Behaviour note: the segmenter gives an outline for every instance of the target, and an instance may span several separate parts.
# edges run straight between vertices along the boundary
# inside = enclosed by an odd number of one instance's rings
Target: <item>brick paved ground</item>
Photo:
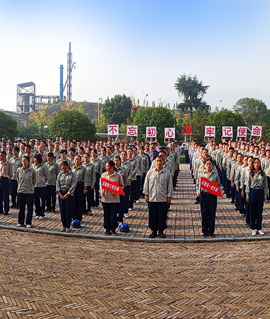
[[[176,241],[180,242],[189,241],[199,241],[240,240],[263,239],[259,236],[251,237],[251,230],[245,225],[245,221],[234,208],[229,199],[224,198],[218,200],[218,204],[216,224],[216,239],[203,239],[201,235],[201,222],[199,205],[195,205],[195,189],[191,177],[188,165],[181,165],[181,171],[179,175],[177,191],[173,195],[173,199],[170,213],[169,211],[168,227],[166,231],[167,239],[162,241]],[[148,213],[147,206],[143,199],[140,199],[140,204],[135,204],[134,209],[129,215],[131,216],[125,221],[129,224],[130,230],[129,234],[119,233],[118,239],[141,240],[147,240],[150,233],[148,226]],[[83,236],[99,238],[103,237],[103,212],[101,206],[93,210],[93,216],[84,216],[81,229],[77,230],[72,230],[72,234],[67,234],[71,236]],[[59,232],[61,228],[59,208],[55,213],[47,213],[46,217],[43,221],[33,220],[33,228],[26,231],[36,232],[56,233],[61,234]],[[16,229],[18,210],[10,210],[9,216],[0,215],[0,227],[12,229]],[[263,223],[263,230],[266,232],[264,238],[270,238],[270,203],[265,204]],[[110,236],[105,239],[117,239]],[[156,237],[155,241],[161,240]],[[25,231],[27,229],[17,229]]]
[[[76,319],[91,318],[148,318],[164,319],[171,318],[246,318],[270,318],[270,286],[269,275],[270,261],[269,257],[270,251],[268,241],[188,243],[160,243],[96,240],[86,238],[60,237],[44,234],[25,233],[1,229],[0,243],[1,247],[0,272],[0,318],[17,318],[21,319],[38,318],[72,318]]]
[[[246,318],[270,318],[270,282],[269,278],[270,260],[269,241],[263,240],[257,241],[227,242],[224,238],[246,238],[249,232],[241,218],[238,218],[230,203],[225,199],[220,200],[217,222],[217,233],[222,242],[214,242],[210,239],[203,243],[193,242],[175,242],[179,240],[195,240],[200,237],[200,223],[198,207],[193,205],[194,193],[188,170],[182,169],[179,187],[174,199],[178,203],[172,206],[167,233],[168,237],[176,241],[169,243],[157,239],[150,241],[138,242],[113,240],[94,240],[82,234],[91,234],[98,236],[102,231],[102,212],[96,209],[94,216],[85,218],[84,227],[79,231],[82,235],[79,239],[72,236],[60,237],[53,234],[60,229],[59,214],[48,214],[44,221],[34,221],[35,230],[48,230],[49,234],[16,231],[9,229],[0,229],[0,318],[39,319],[69,318],[73,319],[148,318],[162,319],[173,318]],[[138,205],[138,209],[132,212],[130,220],[132,236],[143,239],[148,234],[146,205]],[[16,211],[12,211],[9,216],[1,216],[0,222],[7,227],[16,224]],[[264,228],[268,231],[269,208],[267,203],[265,211]]]

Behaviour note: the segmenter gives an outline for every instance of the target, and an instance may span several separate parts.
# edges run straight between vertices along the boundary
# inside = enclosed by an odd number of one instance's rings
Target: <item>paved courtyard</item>
[[[93,210],[94,216],[85,216],[82,228],[64,236],[58,236],[60,228],[59,213],[47,214],[44,221],[34,221],[34,229],[19,231],[16,227],[17,210],[12,210],[8,216],[1,215],[0,243],[1,247],[0,270],[0,318],[17,318],[21,319],[38,318],[54,319],[55,318],[90,319],[109,318],[157,318],[161,319],[174,318],[270,318],[270,248],[268,239],[269,225],[269,203],[264,210],[264,228],[267,232],[265,237],[256,237],[253,242],[248,240],[250,231],[227,199],[221,199],[218,206],[216,239],[202,239],[200,231],[200,220],[199,207],[194,204],[194,189],[187,166],[183,166],[179,178],[178,191],[174,193],[173,205],[169,216],[166,240],[146,238],[150,232],[147,226],[147,206],[142,202],[132,211],[128,220],[131,230],[129,234],[121,234],[116,238],[122,240],[108,240],[102,234],[102,212],[100,208]]]
[[[171,210],[168,215],[168,227],[166,230],[166,240],[162,239],[163,242],[179,242],[192,241],[194,242],[203,241],[207,242],[212,241],[237,240],[254,240],[270,238],[270,204],[266,202],[263,217],[263,230],[266,232],[264,237],[257,236],[251,238],[251,230],[247,226],[244,220],[227,198],[218,199],[218,205],[216,223],[216,238],[212,239],[202,239],[200,209],[199,205],[195,205],[195,190],[188,165],[181,165],[181,171],[179,175],[177,191],[174,192],[172,201]],[[134,210],[130,212],[129,218],[124,221],[129,224],[130,230],[129,234],[119,233],[118,237],[105,237],[108,239],[114,239],[140,241],[157,241],[161,240],[160,238],[152,239],[148,239],[148,236],[151,232],[148,226],[148,213],[147,206],[144,200],[140,198],[140,203],[134,205]],[[18,212],[18,209],[12,209],[8,215],[0,215],[0,228],[14,229],[24,231],[50,233],[61,235],[60,231],[61,227],[59,207],[57,207],[56,213],[47,213],[45,219],[41,221],[33,219],[33,229],[16,228]],[[73,229],[71,234],[64,234],[64,236],[74,236],[94,238],[105,238],[103,235],[103,213],[101,205],[93,210],[93,216],[83,216],[82,229]]]

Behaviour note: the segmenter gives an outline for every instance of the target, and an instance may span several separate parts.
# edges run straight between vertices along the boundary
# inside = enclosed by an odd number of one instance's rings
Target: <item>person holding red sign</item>
[[[105,230],[104,235],[106,236],[110,235],[117,236],[116,229],[118,225],[117,219],[117,215],[119,211],[120,199],[120,195],[116,193],[112,192],[108,189],[101,188],[101,200],[104,212],[104,226]],[[106,164],[106,171],[101,176],[102,179],[106,179],[109,181],[117,182],[122,189],[124,186],[123,180],[121,175],[116,172],[115,167],[115,163],[112,161],[108,161]]]
[[[202,222],[202,227],[203,237],[214,237],[215,226],[215,222],[217,203],[217,195],[212,194],[199,185],[197,183],[197,197],[200,197],[200,202]],[[218,183],[219,191],[221,186],[217,170],[213,170],[213,161],[211,157],[207,157],[204,161],[204,169],[199,173],[198,180],[203,177],[208,180],[212,183]]]
[[[261,228],[262,228],[262,219],[263,205],[267,198],[268,188],[267,178],[265,173],[261,167],[261,163],[259,158],[255,158],[254,161],[253,166],[250,171],[246,187],[246,200],[250,205],[250,227],[252,231],[252,236],[255,236],[257,234],[257,230],[260,235],[264,235],[264,233]]]

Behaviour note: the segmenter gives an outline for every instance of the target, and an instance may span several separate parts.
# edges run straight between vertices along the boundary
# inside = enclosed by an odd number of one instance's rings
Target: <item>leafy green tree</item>
[[[191,77],[184,74],[179,76],[174,86],[177,91],[179,96],[183,97],[184,102],[179,104],[177,107],[183,112],[190,112],[192,118],[193,111],[200,107],[203,110],[208,110],[210,107],[202,100],[209,86],[204,86],[202,82],[198,80],[196,76]]]
[[[66,139],[84,140],[88,139],[95,140],[95,136],[96,130],[95,126],[88,117],[81,109],[77,108],[70,109],[61,109],[53,118],[49,126],[49,130],[52,137],[58,136],[62,136]]]
[[[23,139],[29,138],[40,138],[40,127],[38,127],[36,123],[33,123],[26,126],[17,126],[18,136],[19,137]]]
[[[212,125],[216,127],[216,140],[218,141],[222,136],[222,126],[233,126],[234,139],[237,135],[237,126],[241,126],[245,125],[245,122],[241,114],[237,113],[232,112],[234,111],[228,110],[223,110],[218,112],[214,112],[209,115],[207,125]]]
[[[162,144],[164,137],[164,127],[174,127],[176,122],[175,118],[173,114],[169,109],[162,107],[141,107],[136,113],[136,115],[134,116],[132,124],[138,125],[138,139],[145,139],[146,135],[146,127],[151,126],[157,127],[157,137],[158,141]]]
[[[101,112],[104,116],[107,125],[108,124],[117,124],[121,125],[122,123],[126,123],[128,118],[129,118],[132,106],[132,102],[130,98],[125,95],[115,95],[115,97],[105,100]]]
[[[203,110],[199,107],[193,114],[192,123],[192,138],[193,138],[199,143],[203,143],[204,141],[205,126],[208,125],[208,119],[210,112],[209,114],[208,110]]]
[[[48,126],[50,123],[52,119],[52,115],[46,113],[46,109],[47,108],[43,107],[36,112],[32,112],[29,116],[29,124],[34,126],[29,127],[31,128],[29,129],[34,129],[35,125],[38,129],[38,133],[37,137],[43,138],[48,136],[49,130],[48,131]]]
[[[17,135],[17,123],[15,119],[14,119],[9,115],[8,115],[2,111],[0,111],[0,136],[6,138],[14,139]]]
[[[250,129],[252,125],[261,125],[264,123],[268,126],[270,126],[270,110],[267,110],[267,107],[265,103],[261,100],[260,100],[253,98],[246,98],[248,97],[239,99],[233,107],[234,111],[241,114],[243,118],[245,123]]]

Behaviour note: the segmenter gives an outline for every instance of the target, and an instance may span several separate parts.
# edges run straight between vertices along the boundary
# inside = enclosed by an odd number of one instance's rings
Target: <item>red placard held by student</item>
[[[222,191],[220,189],[217,182],[212,182],[207,179],[208,178],[202,177],[200,179],[200,188],[201,188],[214,195],[216,195],[220,197],[223,197]]]

